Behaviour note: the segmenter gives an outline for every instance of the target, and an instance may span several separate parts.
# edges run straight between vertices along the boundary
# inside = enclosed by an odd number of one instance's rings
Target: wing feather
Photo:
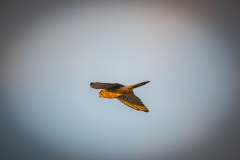
[[[105,83],[97,82],[93,82],[89,84],[91,85],[90,86],[95,89],[99,89],[114,90],[120,88],[120,87],[124,87],[124,85],[117,83]]]
[[[149,111],[143,103],[140,98],[136,96],[133,92],[131,92],[127,94],[124,94],[121,96],[117,98],[120,101],[126,105],[136,110],[144,111],[145,112],[149,112]]]

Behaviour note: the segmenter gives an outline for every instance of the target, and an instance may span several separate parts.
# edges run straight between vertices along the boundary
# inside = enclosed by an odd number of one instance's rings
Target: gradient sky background
[[[80,5],[67,5],[50,12],[42,12],[38,19],[34,19],[13,38],[3,63],[4,78],[3,87],[8,106],[5,116],[25,135],[32,138],[34,142],[74,157],[83,157],[91,159],[153,159],[170,154],[170,155],[187,150],[214,135],[225,126],[232,113],[232,102],[238,90],[238,68],[236,61],[232,55],[233,51],[229,43],[217,29],[201,15],[174,5],[159,3],[142,3],[87,3]],[[116,100],[102,99],[98,98],[98,91],[89,87],[90,82],[116,82],[126,85],[145,81],[150,80],[150,83],[135,90],[135,94],[140,97],[151,112],[146,113],[133,110]]]

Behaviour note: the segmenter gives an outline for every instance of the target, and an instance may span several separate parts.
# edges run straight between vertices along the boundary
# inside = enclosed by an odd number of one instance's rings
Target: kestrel
[[[117,83],[99,83],[101,82],[90,83],[90,86],[95,89],[102,89],[99,93],[99,98],[107,98],[111,99],[115,98],[117,99],[126,105],[136,110],[144,111],[145,112],[149,112],[149,111],[143,103],[140,98],[139,98],[134,94],[133,89],[137,88],[150,82],[151,81],[146,81],[141,83],[125,86],[124,85]]]

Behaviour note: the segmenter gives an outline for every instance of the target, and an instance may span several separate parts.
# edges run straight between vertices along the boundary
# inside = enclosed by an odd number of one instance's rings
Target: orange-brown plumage
[[[136,110],[140,110],[146,112],[148,112],[149,111],[139,98],[134,94],[133,89],[134,89],[141,86],[146,84],[150,82],[149,81],[145,81],[147,82],[144,82],[132,85],[126,86],[116,83],[102,83],[98,82],[94,83],[90,83],[90,86],[93,88],[98,89],[102,89],[99,93],[99,97],[106,98],[111,98],[109,99],[115,98],[117,99],[126,105]]]
[[[122,95],[124,93],[115,92],[111,92],[104,89],[102,89],[99,93],[99,97],[104,98],[116,98]]]

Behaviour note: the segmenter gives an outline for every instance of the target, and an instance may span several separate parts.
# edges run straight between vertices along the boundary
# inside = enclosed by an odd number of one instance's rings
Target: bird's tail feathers
[[[140,82],[142,83],[135,84],[128,86],[129,88],[134,89],[138,87],[142,86],[150,82],[151,81],[146,81],[144,82]]]

